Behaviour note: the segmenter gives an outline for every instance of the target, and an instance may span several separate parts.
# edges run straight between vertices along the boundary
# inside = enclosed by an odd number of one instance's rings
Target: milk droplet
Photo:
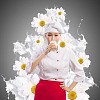
[[[79,29],[81,24],[83,20],[82,18],[81,21],[78,26],[77,31],[78,36],[79,34]]]

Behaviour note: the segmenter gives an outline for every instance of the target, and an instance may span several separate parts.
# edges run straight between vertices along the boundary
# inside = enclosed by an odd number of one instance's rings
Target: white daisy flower
[[[32,100],[33,99],[34,100],[34,96],[37,83],[39,82],[39,78],[37,74],[32,75],[34,74],[32,74],[26,77],[27,79],[28,80],[24,81],[24,83],[20,90],[19,89],[19,94],[20,96],[27,97],[27,100]]]
[[[37,35],[39,36],[34,36],[33,40],[34,38],[34,44],[37,48],[38,46],[42,47],[44,43],[44,39],[43,36]]]
[[[32,23],[31,21],[31,26],[34,27],[36,27],[36,31],[39,33],[42,33],[43,35],[44,31],[44,27],[51,22],[50,16],[49,18],[46,14],[42,14],[38,13],[38,18],[34,17]]]
[[[65,33],[67,34],[61,34],[61,40],[66,41],[67,45],[67,47],[72,48],[74,50],[78,44],[78,40],[73,37],[72,37],[70,33]]]
[[[89,55],[87,55],[84,53],[79,53],[79,56],[77,58],[78,63],[84,67],[87,67],[88,68],[91,62],[89,59]]]
[[[67,92],[66,93],[66,100],[76,100],[77,98],[77,92],[72,90],[73,91]]]
[[[26,77],[22,77],[18,76],[17,78],[16,76],[14,80],[10,80],[6,82],[6,88],[8,92],[6,93],[13,92],[11,93],[15,95],[15,100],[27,100],[27,97],[26,96],[21,94],[23,90],[22,89],[25,84],[28,85],[26,84],[28,80],[28,78]],[[36,80],[36,78],[35,80],[36,76],[35,74],[35,78],[34,79],[35,79],[34,84]],[[34,78],[30,77],[31,78],[33,79]],[[9,97],[8,96],[8,98],[9,98]]]
[[[25,54],[26,52],[27,54],[26,49],[26,48],[24,44],[17,42],[13,43],[14,45],[14,50],[13,50],[15,54],[16,52],[19,53],[21,55]]]
[[[65,20],[65,14],[66,14],[65,10],[61,7],[62,8],[57,8],[56,10],[56,14],[57,18],[60,18],[61,20]]]
[[[71,100],[71,99],[70,98],[74,98],[76,99],[72,99],[73,100],[89,100],[89,96],[86,92],[82,93],[78,92],[74,90],[73,90],[69,92],[66,92],[66,100]]]
[[[48,8],[44,10],[48,11],[47,12],[47,15],[51,18],[53,22],[57,22],[55,21],[61,22],[62,19],[64,22],[65,18],[65,14],[66,14],[65,10],[61,7],[62,8],[57,8],[51,9],[53,8],[49,9]]]
[[[60,40],[58,43],[58,48],[63,48],[67,47],[67,42],[63,40]]]
[[[68,40],[66,36],[67,35],[63,35],[62,33],[61,38],[58,42],[58,48],[63,48],[67,47]]]
[[[20,55],[19,60],[20,61],[15,61],[15,65],[13,65],[13,70],[17,71],[17,74],[21,76],[24,76],[22,75],[26,76],[27,75],[27,71],[28,71],[30,67],[29,64],[29,59],[24,57],[21,57]]]

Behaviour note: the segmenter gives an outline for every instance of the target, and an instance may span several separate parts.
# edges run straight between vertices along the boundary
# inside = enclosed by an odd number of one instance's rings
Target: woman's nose
[[[56,37],[52,36],[51,41],[55,40],[55,38]]]

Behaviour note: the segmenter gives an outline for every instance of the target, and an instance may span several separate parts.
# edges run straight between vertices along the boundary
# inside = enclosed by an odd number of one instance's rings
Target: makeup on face
[[[48,42],[54,41],[58,42],[60,38],[60,33],[52,32],[48,32],[46,35],[46,40],[47,38]]]

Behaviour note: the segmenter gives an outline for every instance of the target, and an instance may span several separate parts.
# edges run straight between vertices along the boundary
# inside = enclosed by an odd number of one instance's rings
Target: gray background
[[[41,13],[41,12],[45,13],[44,7],[45,8],[51,8],[55,6],[58,7],[63,7],[66,11],[68,14],[67,18],[71,21],[70,25],[70,29],[69,32],[76,38],[79,36],[76,34],[77,28],[79,24],[81,19],[84,19],[78,32],[84,34],[86,39],[88,43],[87,46],[86,53],[90,55],[91,65],[88,69],[85,69],[86,73],[86,75],[90,75],[87,73],[91,72],[91,74],[93,77],[95,81],[95,83],[99,85],[100,78],[99,74],[100,64],[99,65],[100,59],[100,53],[99,55],[100,49],[100,41],[99,43],[100,37],[100,18],[99,10],[100,8],[100,3],[96,0],[40,0],[7,0],[1,0],[0,3],[0,75],[4,74],[2,75],[7,78],[5,79],[8,80],[11,78],[14,79],[14,77],[16,74],[17,73],[12,70],[12,67],[16,58],[16,56],[13,52],[13,43],[17,41],[17,40],[23,43],[27,32],[34,34],[35,33],[33,28],[31,28],[31,22],[33,17],[37,16],[38,11],[39,12]],[[87,91],[87,92],[90,96],[90,100],[96,100],[100,99],[99,90],[99,88],[98,88],[94,86],[94,87]],[[5,88],[5,81],[4,83],[1,76],[0,78],[0,100],[7,100],[7,94]],[[14,96],[12,95],[10,95],[10,100],[14,100]]]

